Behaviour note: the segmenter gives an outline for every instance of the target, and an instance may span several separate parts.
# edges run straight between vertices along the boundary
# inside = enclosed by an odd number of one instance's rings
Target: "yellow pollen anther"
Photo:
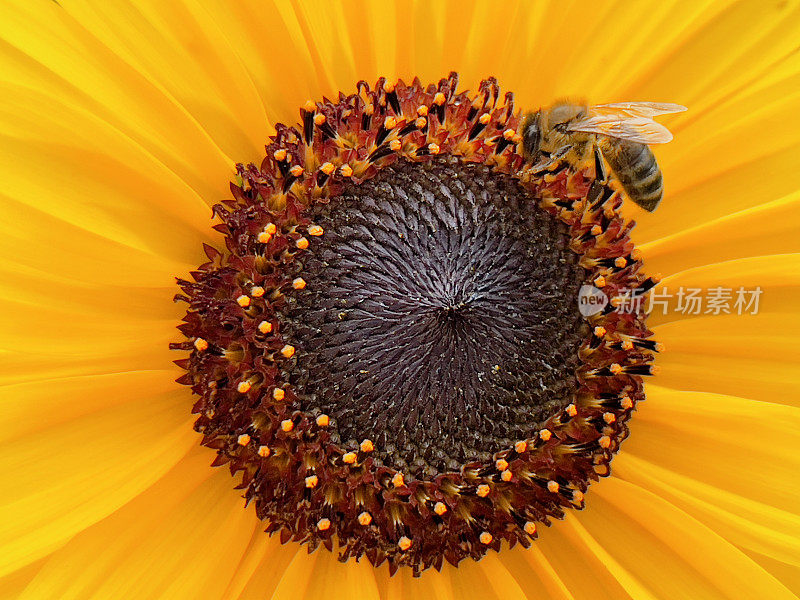
[[[264,232],[273,235],[276,233],[277,229],[276,225],[273,223],[268,223],[264,228]]]
[[[250,442],[252,437],[247,434],[243,434],[238,436],[237,443],[241,446],[247,446]]]
[[[548,441],[550,440],[552,436],[552,432],[547,429],[543,429],[539,431],[539,437],[544,441]]]
[[[240,382],[237,386],[237,390],[238,392],[243,394],[248,392],[251,388],[251,383],[248,381],[242,381],[244,382]]]
[[[661,371],[661,367],[658,365],[650,365],[650,373],[651,375],[655,375]]]
[[[608,424],[610,424],[616,421],[616,417],[613,413],[607,412],[603,414],[603,420]]]
[[[309,236],[310,235],[315,236],[319,236],[323,235],[324,231],[324,230],[321,226],[314,224],[316,225],[311,225],[308,229]]]
[[[292,420],[286,419],[288,420],[283,420],[281,423],[281,428],[284,432],[288,432],[292,430],[294,428],[294,424]]]
[[[318,478],[316,475],[312,475],[305,478],[305,486],[308,488],[313,488],[317,486],[318,482]]]
[[[556,493],[560,490],[560,486],[556,481],[550,480],[547,484],[547,489],[552,493]]]
[[[390,142],[389,146],[392,151],[398,151],[402,148],[402,144],[399,140],[395,139]]]
[[[435,504],[433,509],[436,514],[440,516],[446,513],[447,512],[447,508],[445,504],[440,501]]]
[[[496,468],[500,471],[504,471],[508,468],[509,464],[507,460],[503,459],[498,459],[495,464]]]
[[[335,170],[335,166],[331,163],[329,162],[325,162],[320,168],[320,169],[323,173],[327,175],[331,175]]]
[[[299,177],[303,174],[303,169],[300,165],[296,165],[289,170],[290,174],[295,177]]]
[[[342,456],[342,460],[347,464],[353,464],[355,463],[357,459],[357,455],[356,453],[351,451],[346,453]]]
[[[579,490],[575,490],[573,493],[572,500],[575,502],[582,502],[584,498],[584,494]]]
[[[439,145],[434,143],[430,143],[428,146],[429,152],[434,155],[439,153],[440,149]]]
[[[440,106],[440,105],[444,104],[445,100],[446,100],[445,96],[442,92],[438,92],[434,97],[433,103]]]
[[[329,425],[330,421],[329,416],[325,414],[320,414],[316,419],[316,424],[321,427],[326,427]]]
[[[621,400],[621,405],[623,409],[629,409],[633,407],[633,402],[631,398],[627,396],[624,396]]]
[[[627,259],[624,257],[619,257],[615,259],[614,263],[616,267],[620,268],[624,268],[627,264]]]
[[[488,496],[491,490],[489,485],[485,484],[480,484],[477,488],[477,492],[476,492],[479,497],[484,497]]]
[[[258,451],[257,450],[259,456],[264,457],[268,457],[271,453],[270,448],[265,445],[261,445],[263,446],[259,446]]]
[[[519,441],[515,443],[514,448],[517,453],[524,453],[527,449],[527,442],[525,441]]]
[[[322,518],[317,522],[317,526],[318,530],[323,531],[329,529],[331,525],[331,521],[330,520],[326,518]]]
[[[320,125],[324,124],[326,120],[326,116],[320,113],[315,115],[313,120],[315,124],[319,126]]]
[[[402,550],[404,551],[409,549],[412,545],[412,541],[407,537],[406,536],[402,536],[398,541],[398,547]]]
[[[610,447],[611,442],[611,438],[608,436],[603,436],[598,439],[599,444],[602,448],[606,449]]]
[[[301,237],[296,241],[296,245],[299,249],[304,250],[308,248],[309,246],[309,241],[306,237]]]
[[[428,120],[424,117],[418,117],[415,121],[415,126],[419,129],[423,129],[426,125]]]
[[[484,125],[486,125],[491,120],[491,116],[489,113],[485,113],[479,117],[479,122]]]
[[[405,484],[404,476],[400,473],[396,473],[392,478],[391,483],[396,487],[403,487]]]
[[[501,479],[506,482],[510,481],[512,479],[513,475],[512,471],[508,470],[504,470],[501,474]]]
[[[276,150],[273,154],[274,159],[278,161],[283,161],[286,159],[287,155],[287,150],[285,149],[278,149],[280,150]]]
[[[344,165],[340,168],[340,172],[343,177],[351,177],[353,174],[353,169],[348,165]]]
[[[272,238],[272,235],[266,232],[260,232],[258,236],[258,241],[261,243],[265,243],[265,244],[270,242]]]
[[[277,401],[282,401],[285,397],[285,392],[283,389],[279,388],[275,388],[272,393],[273,398]]]
[[[524,526],[523,528],[526,533],[531,536],[535,534],[537,530],[536,524],[535,523],[531,521],[527,521]]]
[[[316,110],[316,105],[312,100],[308,100],[304,103],[303,107],[303,111],[304,110],[307,112],[312,112]]]
[[[267,321],[261,321],[258,326],[258,330],[263,334],[266,334],[271,332],[273,328],[271,323]]]
[[[600,276],[596,277],[594,281],[594,285],[599,288],[605,287],[606,285],[606,281],[604,276],[600,275]]]
[[[295,353],[295,347],[287,344],[288,345],[284,345],[280,352],[287,359],[292,357]]]
[[[384,123],[384,128],[387,129],[392,129],[397,125],[397,121],[395,117],[390,116],[385,118]]]
[[[480,535],[479,538],[481,542],[482,543],[486,545],[490,544],[493,540],[493,536],[488,532],[483,531]]]
[[[294,289],[302,289],[306,287],[306,283],[304,279],[299,277],[297,278],[296,278],[292,281],[292,285]]]
[[[374,112],[374,107],[371,103],[365,107],[364,112],[366,115],[371,116]]]
[[[359,524],[363,526],[367,526],[371,524],[372,520],[372,516],[366,511],[359,514],[358,519]]]
[[[507,141],[511,141],[514,137],[515,136],[515,132],[513,129],[509,128],[503,132],[503,136]]]
[[[597,236],[601,234],[602,230],[601,226],[597,225],[593,225],[590,231],[592,235]]]
[[[570,404],[565,409],[567,413],[570,417],[572,417],[576,416],[578,411],[574,404]]]
[[[628,351],[632,349],[633,349],[634,345],[633,344],[630,340],[624,340],[621,345],[622,349]]]
[[[201,338],[196,338],[193,343],[193,344],[196,349],[197,350],[201,352],[206,350],[209,346],[208,342],[205,339]]]
[[[250,290],[250,295],[257,298],[263,296],[265,292],[264,288],[260,286],[253,286]]]
[[[392,93],[395,89],[395,84],[388,82],[388,81],[384,83],[383,88],[386,93]]]
[[[664,343],[658,342],[655,345],[655,350],[659,352],[663,352],[665,350],[665,346]]]
[[[607,332],[607,331],[603,326],[598,326],[594,328],[594,335],[599,338],[604,337]]]
[[[251,303],[251,299],[248,296],[244,295],[240,295],[236,300],[239,305],[244,308],[245,308],[249,307]]]
[[[374,450],[374,446],[372,441],[368,439],[366,439],[361,442],[360,447],[360,448],[362,452],[371,452]]]
[[[622,372],[622,366],[617,363],[614,363],[610,365],[609,370],[610,370],[612,374],[617,375]]]
[[[427,115],[429,111],[428,107],[426,105],[422,105],[417,108],[417,111],[416,111],[418,115],[423,117]]]

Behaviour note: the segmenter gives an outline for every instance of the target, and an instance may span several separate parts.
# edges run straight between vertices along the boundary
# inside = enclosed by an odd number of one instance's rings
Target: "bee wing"
[[[589,116],[572,123],[567,130],[602,135],[648,145],[652,144],[667,143],[673,139],[671,132],[665,127],[649,118],[641,117],[626,118],[617,114],[613,115],[599,115]]]
[[[621,113],[634,117],[649,117],[686,111],[686,107],[678,104],[670,103],[644,102],[624,102],[620,103],[612,103],[595,105],[589,108],[590,112],[595,114],[608,112],[620,114]]]

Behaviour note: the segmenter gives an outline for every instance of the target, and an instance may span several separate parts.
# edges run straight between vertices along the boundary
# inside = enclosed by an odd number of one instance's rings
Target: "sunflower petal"
[[[82,530],[111,514],[151,485],[175,464],[195,442],[181,392],[177,390],[143,398],[140,389],[149,387],[150,374],[130,374],[93,381],[66,381],[62,394],[56,382],[50,382],[50,393],[67,406],[80,402],[83,397],[97,394],[102,397],[74,410],[80,417],[69,419],[68,408],[56,407],[52,416],[41,415],[47,427],[39,427],[34,418],[24,417],[19,425],[7,425],[6,438],[0,445],[0,469],[4,473],[0,499],[0,574],[25,565],[53,551]],[[45,392],[48,381],[15,387],[11,402],[27,407]],[[122,395],[122,401],[103,402],[102,394]],[[48,398],[43,408],[54,405]],[[126,382],[133,389],[125,390]]]
[[[335,555],[321,548],[309,555],[305,552],[297,552],[288,567],[283,573],[271,600],[314,600],[320,598],[335,600],[347,600],[354,598],[369,600],[378,600],[379,596],[373,568],[367,561],[353,562],[344,568]]]
[[[244,550],[240,541],[252,535],[256,522],[251,513],[242,509],[243,500],[230,490],[230,477],[221,472],[213,473],[208,467],[209,452],[198,447],[178,463],[155,485],[107,519],[83,532],[54,554],[24,593],[22,598],[58,597],[65,600],[90,597],[171,598],[219,598],[230,580]],[[73,573],[72,577],[63,577],[64,572]]]
[[[763,597],[792,600],[796,597],[777,580],[735,547],[709,528],[651,492],[612,476],[592,490],[590,508],[572,520],[572,524],[589,549],[608,556],[612,561],[608,569],[616,575],[632,597],[679,598]]]
[[[795,474],[800,471],[800,458],[795,450],[800,446],[800,409],[718,394],[675,391],[650,384],[647,391],[647,401],[641,405],[631,426],[633,434],[614,463],[614,474],[654,493],[690,514],[736,545],[800,567],[800,486],[796,482]]]

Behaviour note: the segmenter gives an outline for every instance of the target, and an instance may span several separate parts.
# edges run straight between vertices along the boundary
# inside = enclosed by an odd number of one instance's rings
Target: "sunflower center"
[[[330,414],[334,433],[343,447],[356,447],[364,438],[374,442],[376,458],[389,467],[424,476],[458,469],[467,462],[487,460],[494,453],[532,435],[546,419],[571,402],[577,386],[578,349],[587,332],[576,306],[577,293],[587,274],[570,248],[566,226],[540,208],[535,198],[516,181],[485,166],[443,158],[427,163],[398,162],[314,208],[312,219],[326,232],[304,261],[303,276],[308,286],[294,292],[285,310],[285,334],[299,350],[298,361],[290,376],[303,411]]]

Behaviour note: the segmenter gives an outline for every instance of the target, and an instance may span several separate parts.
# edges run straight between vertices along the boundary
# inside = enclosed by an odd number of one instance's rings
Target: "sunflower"
[[[11,598],[796,598],[800,593],[800,452],[797,375],[800,173],[797,169],[800,8],[796,2],[555,4],[426,3],[94,2],[19,0],[1,6],[3,264],[2,393],[0,596]],[[654,281],[631,267],[662,277],[649,296],[655,307],[633,344],[630,406],[620,390],[594,390],[613,445],[630,433],[612,464],[613,472],[588,487],[566,467],[543,481],[535,527],[517,524],[539,538],[508,548],[512,527],[489,531],[497,513],[478,513],[473,552],[442,565],[415,553],[431,524],[449,517],[447,498],[412,530],[381,530],[377,511],[351,517],[396,542],[398,559],[377,560],[368,544],[360,547],[367,559],[343,561],[323,547],[340,522],[299,502],[291,514],[261,487],[236,491],[228,469],[210,469],[212,460],[248,474],[254,460],[276,460],[283,443],[256,443],[257,433],[231,418],[220,446],[204,427],[217,427],[210,397],[177,385],[175,379],[209,372],[221,331],[199,335],[201,322],[176,330],[187,309],[170,301],[176,290],[194,302],[211,288],[208,307],[228,293],[222,310],[258,311],[273,285],[201,274],[219,266],[215,252],[238,231],[231,222],[256,206],[263,171],[282,177],[278,193],[343,187],[337,203],[356,196],[339,164],[320,157],[318,173],[293,172],[291,131],[278,123],[306,123],[323,148],[334,148],[342,106],[359,94],[387,106],[427,95],[417,106],[450,106],[453,69],[487,121],[460,131],[472,145],[495,127],[491,168],[513,174],[504,125],[514,136],[518,111],[502,116],[503,96],[483,105],[480,82],[492,76],[514,94],[515,110],[549,105],[558,97],[583,97],[592,103],[662,99],[691,107],[686,113],[664,117],[677,140],[655,150],[668,191],[652,216],[626,202],[615,204],[606,224],[636,218],[625,285],[648,287]],[[291,202],[258,214],[246,243],[283,244],[281,257],[318,248],[337,250],[335,200],[309,220],[277,221]],[[284,321],[253,318],[252,339],[262,340],[276,366],[303,359],[270,328],[290,323],[287,335],[302,335],[301,309],[324,300],[311,259],[298,274],[287,260],[280,274],[288,283]],[[425,459],[375,443],[346,448],[351,435],[339,435],[336,469],[379,458],[387,465],[388,489],[402,493],[421,470],[448,471],[447,447]],[[546,248],[579,233],[565,212],[593,192],[576,172],[567,190],[563,173],[549,176],[551,212],[563,217]],[[279,436],[335,428],[334,406],[320,383],[317,404],[306,405]],[[448,137],[391,149],[424,157],[436,189],[450,171]],[[296,382],[236,372],[236,391],[241,397],[263,388],[276,403],[292,401]],[[486,507],[500,481],[513,486],[521,459],[509,449],[487,480]],[[358,194],[383,195],[387,177],[407,177],[399,160],[367,177]],[[304,499],[326,488],[327,470],[285,484]],[[639,385],[652,357],[647,327],[665,347],[642,393]],[[512,186],[476,165],[463,184]],[[596,417],[554,400],[559,423]],[[560,439],[551,430],[527,437],[517,454]],[[389,144],[397,124],[374,118],[368,127]],[[482,453],[514,442],[511,424]],[[503,232],[514,231],[516,215],[503,215]],[[308,543],[281,544],[283,531]],[[308,372],[334,374],[322,360]],[[352,99],[361,119],[368,109]]]

